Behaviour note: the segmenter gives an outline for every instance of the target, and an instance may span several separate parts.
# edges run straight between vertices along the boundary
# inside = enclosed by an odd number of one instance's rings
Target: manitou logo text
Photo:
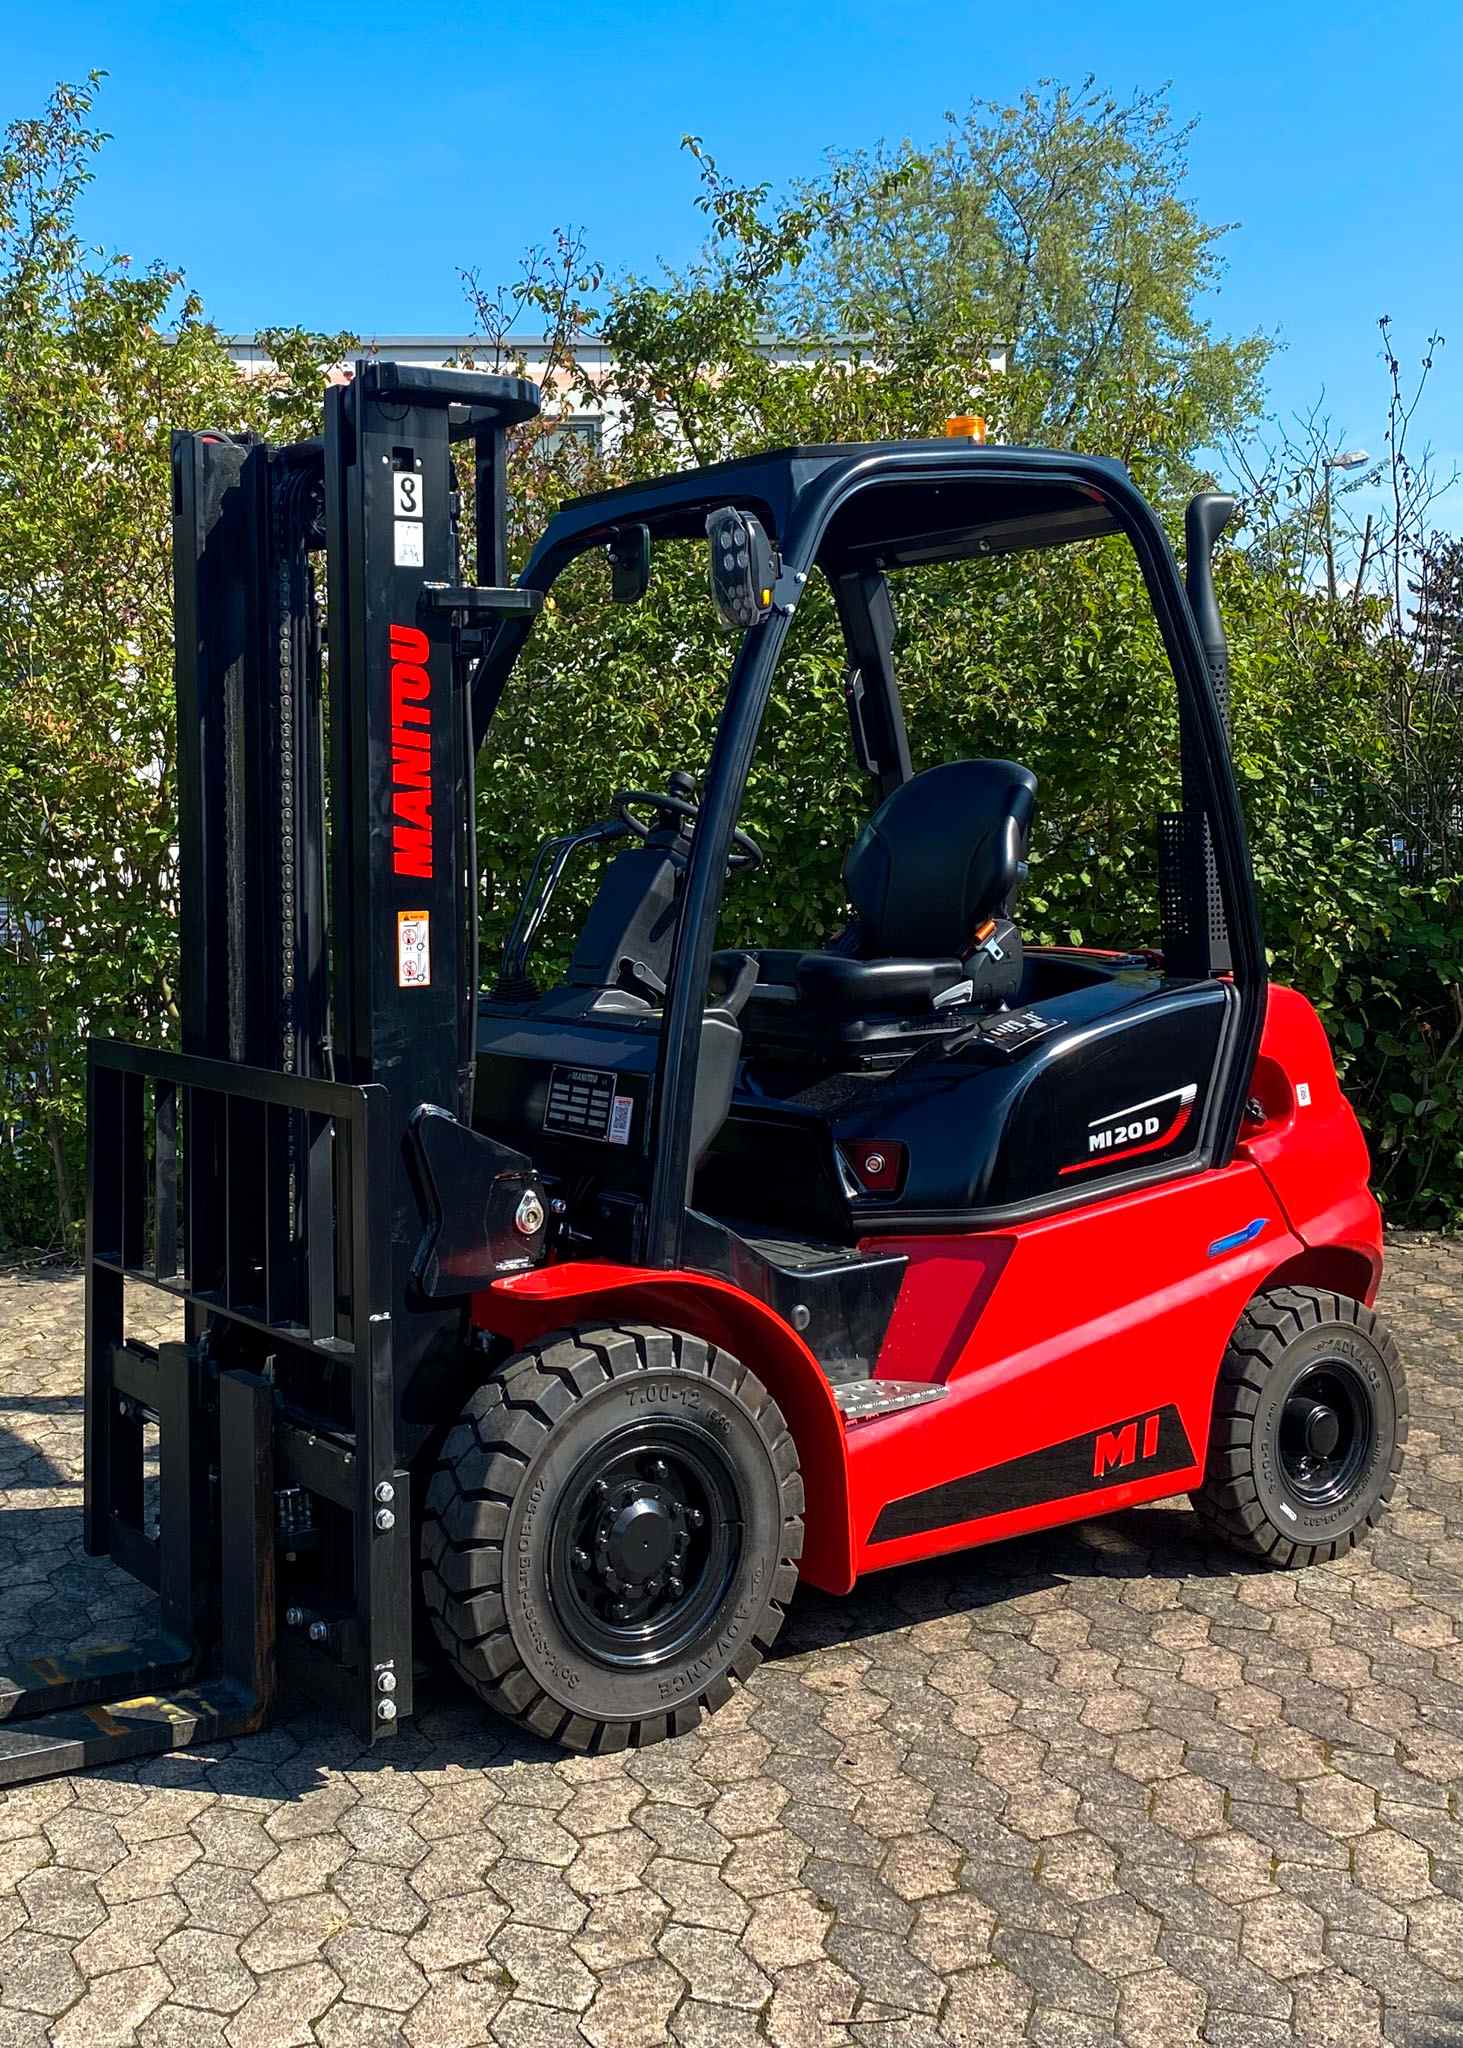
[[[1085,1156],[1060,1168],[1061,1175],[1069,1175],[1122,1158],[1129,1158],[1170,1146],[1189,1122],[1198,1087],[1191,1082],[1157,1096],[1092,1120],[1087,1127]]]
[[[394,624],[390,627],[390,677],[392,765],[393,871],[399,876],[430,880],[433,875],[431,796],[431,681],[428,669],[429,645],[426,635],[418,628]]]
[[[1156,1413],[1130,1421],[1111,1430],[1098,1433],[1095,1439],[1092,1470],[1094,1478],[1102,1478],[1115,1468],[1122,1469],[1142,1460],[1150,1460],[1157,1454],[1160,1428],[1160,1416]]]

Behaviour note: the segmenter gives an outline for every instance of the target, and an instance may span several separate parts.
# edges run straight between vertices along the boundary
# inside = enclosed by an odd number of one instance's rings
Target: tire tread
[[[1394,1492],[1408,1433],[1408,1401],[1405,1375],[1395,1342],[1380,1317],[1354,1298],[1311,1287],[1287,1286],[1264,1292],[1248,1305],[1226,1349],[1215,1393],[1204,1479],[1190,1501],[1206,1528],[1238,1551],[1280,1568],[1299,1568],[1346,1554],[1377,1523]],[[1329,1321],[1353,1325],[1383,1355],[1396,1399],[1396,1425],[1392,1456],[1377,1497],[1364,1517],[1342,1536],[1312,1544],[1294,1542],[1270,1520],[1253,1479],[1254,1421],[1269,1375],[1280,1369],[1291,1343]]]
[[[733,1676],[745,1684],[777,1638],[796,1582],[803,1543],[804,1490],[796,1445],[781,1409],[760,1380],[731,1354],[695,1336],[648,1324],[557,1330],[512,1359],[472,1395],[444,1441],[426,1491],[421,1538],[422,1593],[438,1642],[465,1684],[500,1715],[559,1745],[596,1755],[643,1747],[694,1727],[731,1696]],[[782,1542],[767,1607],[755,1631],[725,1671],[711,1677],[697,1695],[662,1713],[614,1722],[580,1715],[545,1693],[523,1662],[504,1616],[504,1538],[515,1489],[558,1424],[598,1387],[636,1372],[671,1368],[703,1375],[737,1399],[766,1445],[779,1491]]]

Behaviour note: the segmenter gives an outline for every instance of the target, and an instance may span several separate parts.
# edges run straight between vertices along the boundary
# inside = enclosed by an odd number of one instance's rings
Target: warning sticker
[[[620,1145],[628,1145],[630,1139],[634,1102],[634,1098],[628,1095],[616,1095],[613,1100],[612,1110],[607,1134],[609,1142]]]
[[[420,521],[398,520],[394,523],[394,566],[417,568],[424,566],[423,526]]]
[[[398,471],[393,474],[393,516],[399,520],[419,520],[423,518],[422,482],[420,474],[414,471]]]
[[[398,911],[397,916],[398,984],[402,988],[430,986],[429,911]]]

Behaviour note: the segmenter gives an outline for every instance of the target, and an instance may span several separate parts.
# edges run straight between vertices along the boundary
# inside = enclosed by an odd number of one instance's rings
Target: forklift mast
[[[269,1712],[279,1656],[300,1688],[343,1710],[369,1741],[391,1733],[411,1708],[412,1560],[408,1467],[463,1373],[460,1301],[408,1300],[422,1224],[407,1124],[424,1103],[465,1124],[471,1116],[477,993],[470,672],[496,617],[540,602],[506,584],[504,435],[539,410],[538,388],[522,380],[372,361],[327,394],[324,437],[277,449],[252,436],[180,432],[172,445],[181,887],[181,1053],[94,1041],[89,1063],[85,1537],[88,1553],[112,1558],[159,1594],[158,1629],[147,1643],[36,1663],[0,1678],[0,1784],[250,1729]],[[139,1280],[181,1299],[185,1341],[150,1349],[125,1334],[125,1286]],[[462,579],[453,447],[471,443],[478,581]],[[156,1437],[161,1514],[149,1516],[143,1454]],[[276,1645],[275,1571],[288,1562],[293,1592]],[[315,568],[324,553],[327,625],[322,639]]]
[[[467,674],[494,613],[525,603],[506,583],[504,431],[538,411],[538,388],[522,380],[366,361],[350,383],[327,390],[324,439],[276,450],[252,439],[180,434],[174,438],[183,965],[182,1036],[185,1051],[385,1091],[395,1147],[389,1194],[393,1263],[390,1284],[395,1382],[402,1388],[456,1336],[456,1308],[402,1315],[420,1223],[403,1138],[412,1110],[428,1102],[470,1120],[475,1058],[477,909]],[[451,447],[472,441],[478,578],[470,587],[459,578],[459,515]],[[323,664],[314,564],[324,550],[329,654]],[[328,1169],[319,1154],[296,1162],[299,1192]],[[324,732],[322,668],[328,667],[329,733]]]

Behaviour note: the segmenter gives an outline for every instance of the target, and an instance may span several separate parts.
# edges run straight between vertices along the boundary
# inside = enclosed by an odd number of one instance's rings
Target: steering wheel
[[[613,808],[615,818],[637,837],[647,840],[658,827],[636,817],[630,807],[634,805],[644,805],[695,824],[699,816],[699,804],[681,795],[640,790],[627,790],[615,793]],[[752,872],[763,863],[763,851],[750,835],[739,828],[733,831],[727,866],[733,872]]]

